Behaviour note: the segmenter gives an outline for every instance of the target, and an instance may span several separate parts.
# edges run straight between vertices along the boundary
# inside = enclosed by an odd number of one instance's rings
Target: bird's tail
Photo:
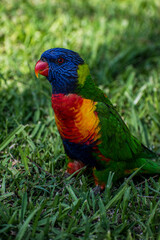
[[[137,163],[138,167],[142,167],[142,170],[140,172],[148,174],[160,174],[160,162],[144,158],[139,158],[138,160],[137,158]]]

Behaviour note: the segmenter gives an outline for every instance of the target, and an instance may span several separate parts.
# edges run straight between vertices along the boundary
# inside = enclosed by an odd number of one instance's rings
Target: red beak
[[[48,63],[41,60],[40,60],[36,63],[35,68],[35,74],[38,79],[38,74],[45,75],[43,76],[48,76],[49,67]]]

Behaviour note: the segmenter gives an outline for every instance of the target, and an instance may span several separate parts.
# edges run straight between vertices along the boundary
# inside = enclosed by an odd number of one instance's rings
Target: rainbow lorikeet
[[[54,48],[46,51],[41,55],[41,59],[36,63],[35,70],[36,77],[39,74],[46,76],[52,87],[52,105],[55,115],[55,119],[57,127],[61,136],[66,154],[68,157],[68,172],[72,173],[80,169],[85,165],[92,168],[96,185],[100,185],[103,190],[108,179],[109,171],[115,172],[114,177],[115,181],[120,178],[125,176],[133,172],[138,168],[142,166],[140,173],[147,173],[149,174],[160,173],[160,165],[152,160],[157,158],[159,156],[147,148],[136,138],[131,133],[110,101],[104,93],[97,87],[90,74],[88,66],[80,56],[75,52],[67,49],[59,48]]]

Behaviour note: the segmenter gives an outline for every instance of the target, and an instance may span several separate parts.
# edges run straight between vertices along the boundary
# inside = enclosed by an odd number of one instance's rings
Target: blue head
[[[71,50],[66,49],[62,48],[55,48],[45,51],[41,56],[41,58],[37,63],[35,67],[35,72],[38,77],[38,73],[39,73],[47,77],[48,81],[50,82],[52,86],[52,90],[53,94],[61,93],[65,94],[74,93],[78,83],[78,76],[77,69],[78,71],[78,66],[84,64],[84,60],[79,56],[79,54]]]

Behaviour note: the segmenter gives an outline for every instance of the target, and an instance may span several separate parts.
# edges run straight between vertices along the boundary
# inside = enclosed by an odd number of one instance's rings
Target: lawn
[[[0,134],[0,240],[23,239],[27,240],[54,239],[58,240],[81,239],[96,239],[100,240],[121,239],[160,239],[160,176],[132,176],[122,180],[113,185],[112,180],[113,174],[109,175],[108,183],[104,192],[96,196],[93,191],[94,185],[93,178],[83,170],[79,175],[66,178],[65,173],[66,168],[64,151],[60,137],[56,127],[51,102],[51,86],[44,77],[36,79],[33,68],[44,50],[55,47],[64,47],[79,52],[89,65],[92,75],[97,83],[104,91],[111,100],[127,124],[132,133],[148,147],[160,153],[160,14],[160,0],[103,0],[77,0],[69,0],[63,1],[53,0],[9,0],[1,0],[0,7]]]

